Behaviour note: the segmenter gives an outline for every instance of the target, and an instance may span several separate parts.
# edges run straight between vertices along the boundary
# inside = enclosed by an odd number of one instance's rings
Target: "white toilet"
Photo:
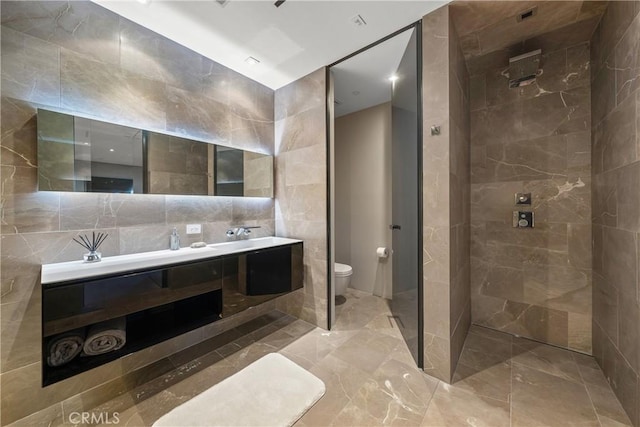
[[[344,295],[350,283],[353,271],[351,266],[339,263],[334,263],[335,277],[335,295],[338,296]]]

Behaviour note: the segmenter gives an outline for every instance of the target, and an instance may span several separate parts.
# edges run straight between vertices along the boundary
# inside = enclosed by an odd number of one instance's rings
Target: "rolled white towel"
[[[60,334],[50,340],[47,347],[47,364],[52,367],[55,367],[63,365],[74,359],[83,349],[84,337],[84,329],[77,329]]]
[[[122,317],[96,324],[90,327],[84,345],[84,354],[90,356],[97,355],[120,349],[126,344],[126,319]]]

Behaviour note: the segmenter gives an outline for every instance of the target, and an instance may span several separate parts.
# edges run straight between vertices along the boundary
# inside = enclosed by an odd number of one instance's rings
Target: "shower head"
[[[538,67],[540,63],[541,49],[536,50],[509,59],[509,67],[508,71],[509,75],[509,88],[516,88],[534,83],[538,74]]]

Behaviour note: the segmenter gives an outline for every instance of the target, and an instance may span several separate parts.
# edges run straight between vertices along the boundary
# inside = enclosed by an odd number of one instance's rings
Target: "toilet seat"
[[[352,275],[352,271],[353,271],[351,266],[339,263],[335,263],[334,266],[335,276],[338,277],[346,277]]]

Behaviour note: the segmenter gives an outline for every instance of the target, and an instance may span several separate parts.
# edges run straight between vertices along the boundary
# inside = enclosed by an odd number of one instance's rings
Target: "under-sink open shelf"
[[[133,313],[126,316],[126,326],[127,342],[121,349],[95,356],[79,356],[70,362],[62,366],[53,368],[44,363],[43,376],[43,386],[46,386],[107,363],[126,355],[156,344],[210,323],[219,319],[222,308],[221,289],[196,296]],[[47,350],[47,338],[43,343],[43,355]]]

